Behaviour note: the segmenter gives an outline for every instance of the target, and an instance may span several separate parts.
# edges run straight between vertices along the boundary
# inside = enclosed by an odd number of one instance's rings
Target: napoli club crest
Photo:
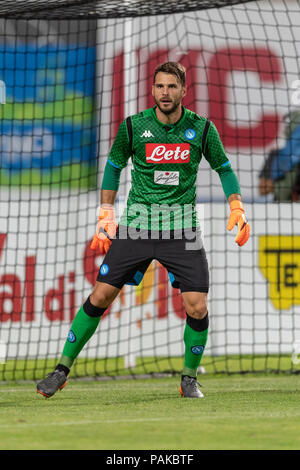
[[[109,266],[107,264],[103,264],[100,269],[101,276],[102,275],[104,276],[108,274],[109,270]]]
[[[68,334],[68,338],[67,338],[70,343],[74,343],[76,340],[76,336],[72,330],[70,330]]]
[[[193,140],[196,136],[196,131],[193,129],[187,129],[184,134],[185,138],[187,138],[189,140]]]
[[[204,346],[200,345],[196,345],[196,346],[191,347],[191,350],[193,354],[198,355],[202,354],[204,350]]]

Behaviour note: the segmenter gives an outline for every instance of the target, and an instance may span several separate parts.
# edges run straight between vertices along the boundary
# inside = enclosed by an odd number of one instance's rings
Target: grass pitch
[[[100,381],[96,382],[70,380],[67,387],[49,400],[36,393],[35,383],[0,385],[0,450],[15,450],[89,450],[133,450],[143,450],[258,449],[300,449],[300,375],[216,376],[208,374],[199,377],[205,399],[183,399],[179,393],[179,377],[156,379]]]

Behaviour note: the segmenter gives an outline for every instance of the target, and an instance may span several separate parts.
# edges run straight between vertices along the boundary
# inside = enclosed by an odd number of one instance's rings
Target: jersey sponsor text
[[[171,185],[179,185],[179,172],[177,171],[168,172],[166,171],[154,171],[154,183],[158,184]]]
[[[150,163],[157,163],[161,164],[166,163],[188,163],[190,156],[190,143],[166,143],[162,144],[158,143],[148,143],[145,145],[146,149],[146,161]]]

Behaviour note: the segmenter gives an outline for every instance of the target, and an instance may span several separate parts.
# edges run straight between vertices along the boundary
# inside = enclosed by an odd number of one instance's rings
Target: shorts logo
[[[104,276],[108,274],[109,270],[109,266],[107,264],[103,264],[100,269],[100,274]]]
[[[156,163],[160,164],[171,163],[178,163],[176,164],[188,163],[190,158],[190,143],[161,143],[163,144],[155,143],[148,143],[145,145],[146,161],[148,163]]]
[[[184,134],[185,137],[189,140],[193,140],[196,136],[196,131],[193,129],[187,129]]]
[[[70,330],[68,334],[68,337],[67,338],[70,343],[74,343],[76,340],[76,336],[72,330]]]
[[[200,345],[196,345],[196,346],[191,347],[191,350],[193,354],[198,355],[202,354],[204,350],[204,346]]]

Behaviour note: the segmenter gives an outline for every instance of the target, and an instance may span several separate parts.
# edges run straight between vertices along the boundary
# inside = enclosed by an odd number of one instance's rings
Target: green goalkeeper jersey
[[[213,170],[218,170],[231,165],[230,164],[216,128],[212,122],[183,107],[181,119],[175,125],[166,125],[157,119],[154,107],[127,118],[120,126],[108,157],[108,163],[121,170],[126,167],[130,158],[132,159],[131,186],[127,202],[127,206],[120,220],[120,224],[142,229],[163,230],[197,227],[199,223],[196,210],[196,180],[199,165],[203,154]]]

